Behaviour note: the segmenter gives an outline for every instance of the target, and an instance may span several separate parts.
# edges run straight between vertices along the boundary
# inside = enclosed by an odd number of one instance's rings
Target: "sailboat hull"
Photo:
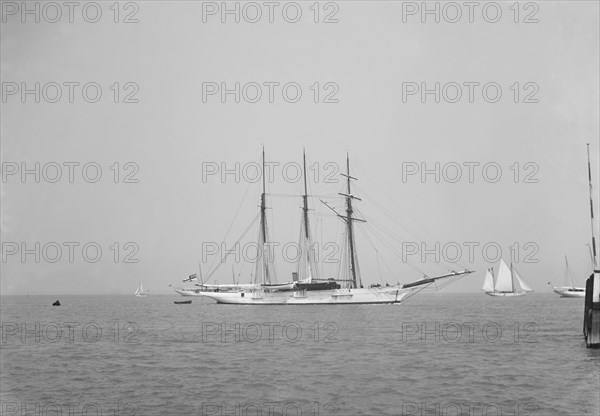
[[[561,287],[553,287],[553,291],[562,297],[569,298],[585,298],[585,289],[583,288]]]
[[[299,291],[273,292],[263,292],[259,291],[251,292],[201,292],[203,296],[210,298],[221,304],[260,305],[314,305],[333,304],[337,305],[350,304],[391,304],[400,303],[409,293],[409,291],[398,289],[392,290],[388,289],[384,290],[378,289],[340,289],[336,290],[311,291],[309,292]]]
[[[486,294],[491,296],[498,297],[506,297],[523,296],[527,294],[527,292],[486,292]]]

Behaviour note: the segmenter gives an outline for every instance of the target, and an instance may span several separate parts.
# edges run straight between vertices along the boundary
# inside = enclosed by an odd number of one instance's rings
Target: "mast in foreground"
[[[592,236],[592,244],[591,248],[592,254],[593,271],[591,276],[586,281],[584,316],[584,334],[586,341],[586,347],[600,348],[600,271],[598,267],[597,252],[596,253],[594,222],[593,197],[591,166],[589,148],[589,142],[587,145],[588,169],[588,173],[590,200],[591,226]]]
[[[598,262],[597,257],[595,237],[594,222],[593,197],[592,179],[589,146],[589,142],[587,145],[588,173],[589,191],[591,222],[591,246],[593,267],[595,270],[598,266]]]

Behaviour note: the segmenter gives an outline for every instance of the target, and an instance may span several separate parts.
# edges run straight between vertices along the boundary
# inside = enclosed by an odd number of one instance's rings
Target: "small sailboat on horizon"
[[[149,291],[144,291],[141,281],[138,287],[134,293],[136,297],[146,297],[149,295]]]
[[[498,274],[494,280],[493,268],[487,269],[482,289],[487,294],[491,296],[522,296],[533,291],[522,279],[511,263],[510,269],[503,259],[500,259],[500,264]]]
[[[575,287],[574,277],[572,272],[569,268],[567,257],[565,255],[565,270],[563,278],[563,282],[568,284],[561,286],[553,286],[551,282],[547,282],[552,287],[553,291],[562,297],[569,298],[584,298],[586,291],[584,287]]]

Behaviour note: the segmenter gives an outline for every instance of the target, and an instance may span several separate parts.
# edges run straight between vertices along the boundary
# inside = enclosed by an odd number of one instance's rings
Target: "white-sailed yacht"
[[[485,293],[491,296],[521,296],[533,291],[522,279],[511,263],[510,269],[503,259],[500,259],[500,262],[498,274],[494,280],[493,268],[488,269],[486,272],[482,289]]]

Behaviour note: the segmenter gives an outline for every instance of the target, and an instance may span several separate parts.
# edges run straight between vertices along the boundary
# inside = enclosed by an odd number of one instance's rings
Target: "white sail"
[[[506,264],[503,259],[501,259],[498,274],[496,281],[495,287],[495,291],[502,292],[513,292],[514,290],[512,279],[512,274],[510,268]]]
[[[521,278],[517,272],[516,269],[513,269],[513,272],[514,276],[518,282],[519,285],[523,291],[528,292],[533,292],[533,288],[532,290]]]
[[[567,257],[565,255],[565,275],[567,283],[568,285],[570,282],[570,286],[574,289],[575,285],[573,277],[569,269]]]
[[[520,280],[516,271],[512,265],[511,263],[511,269],[513,281],[513,292],[516,293],[525,293],[520,284]]]
[[[569,287],[575,289],[575,283],[573,273],[570,269],[568,263],[567,257],[565,255],[565,269],[562,281],[564,287]]]
[[[487,269],[485,276],[484,283],[482,290],[486,292],[492,292],[494,291],[494,287],[493,276],[490,270],[491,269]]]
[[[148,295],[149,294],[144,292],[142,283],[140,281],[140,283],[134,294],[138,297],[144,297]]]

